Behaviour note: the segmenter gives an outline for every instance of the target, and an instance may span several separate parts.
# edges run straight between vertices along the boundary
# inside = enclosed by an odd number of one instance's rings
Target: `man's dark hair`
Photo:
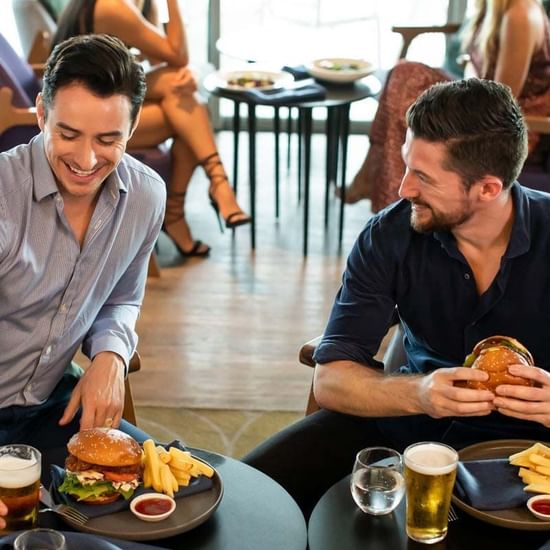
[[[527,155],[527,130],[520,108],[512,94],[510,88],[494,81],[472,78],[470,79],[436,84],[420,95],[407,112],[407,123],[415,137],[432,142],[442,142],[446,147],[447,152],[444,168],[458,173],[467,189],[486,175],[496,176],[502,180],[503,187],[507,188],[517,179]]]
[[[59,89],[65,86],[75,83],[81,84],[99,97],[108,97],[119,93],[129,98],[131,105],[131,123],[133,124],[145,97],[146,89],[146,83],[143,69],[126,47],[119,39],[106,35],[94,34],[77,36],[64,41],[56,46],[49,57],[46,66],[43,79],[42,97],[46,113],[51,106]]]

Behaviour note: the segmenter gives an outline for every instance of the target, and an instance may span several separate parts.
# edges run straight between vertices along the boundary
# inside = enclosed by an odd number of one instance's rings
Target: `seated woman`
[[[187,187],[196,166],[201,165],[210,181],[208,196],[217,216],[223,217],[226,227],[233,228],[250,222],[251,218],[239,207],[217,150],[206,107],[197,99],[195,79],[188,67],[189,56],[184,24],[177,0],[167,0],[169,20],[164,33],[157,25],[157,11],[153,0],[71,0],[60,17],[53,45],[77,34],[104,33],[116,36],[129,46],[137,48],[153,65],[147,74],[147,93],[140,120],[130,144],[134,148],[155,146],[173,137],[171,178],[168,187],[167,205],[163,229],[174,242],[180,253],[185,256],[206,256],[211,248],[194,238],[184,216],[184,204]]]
[[[535,0],[477,0],[475,12],[464,32],[463,49],[469,56],[470,61],[466,69],[466,75],[499,81],[508,85],[518,99],[524,113],[532,115],[550,115],[550,22],[539,1]],[[389,74],[369,136],[370,148],[361,168],[345,192],[345,203],[354,203],[365,198],[371,199],[372,212],[376,212],[398,199],[398,191],[405,168],[401,156],[401,149],[405,135],[405,114],[409,106],[419,94],[433,84],[452,79],[446,72],[419,63],[400,61]],[[539,134],[529,133],[529,153],[534,154],[541,145]]]

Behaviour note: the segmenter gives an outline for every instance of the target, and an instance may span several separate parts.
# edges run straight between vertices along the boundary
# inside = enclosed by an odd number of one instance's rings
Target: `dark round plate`
[[[214,512],[220,503],[223,495],[223,483],[218,472],[214,468],[213,487],[207,491],[176,499],[176,509],[172,515],[160,522],[148,522],[138,519],[129,509],[112,514],[89,519],[84,526],[71,521],[65,517],[58,516],[76,530],[88,533],[135,541],[146,540],[155,540],[170,537],[191,530],[206,521]]]
[[[453,494],[452,499],[454,504],[468,514],[482,521],[499,526],[514,529],[533,531],[539,531],[550,530],[550,521],[544,521],[535,517],[526,506],[492,511],[480,510],[469,505]],[[472,460],[502,458],[508,457],[512,454],[530,447],[536,441],[528,440],[511,439],[484,442],[467,447],[458,452],[460,460]]]

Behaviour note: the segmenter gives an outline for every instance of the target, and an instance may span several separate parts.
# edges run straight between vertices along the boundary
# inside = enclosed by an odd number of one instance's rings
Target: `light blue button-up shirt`
[[[45,155],[43,140],[40,134],[27,145],[22,145],[0,155],[0,408],[15,405],[35,405],[47,399],[81,344],[85,354],[91,358],[101,351],[114,351],[128,363],[138,342],[134,329],[144,293],[149,256],[156,240],[164,214],[166,186],[158,174],[126,154],[115,171],[105,181],[81,248],[64,214],[63,200]]]

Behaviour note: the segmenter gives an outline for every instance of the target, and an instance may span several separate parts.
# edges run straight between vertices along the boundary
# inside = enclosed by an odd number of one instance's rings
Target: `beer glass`
[[[402,457],[397,451],[383,447],[370,447],[358,452],[355,461],[350,482],[352,495],[356,503],[364,512],[374,515],[382,515],[391,513],[399,504],[404,495],[405,489],[404,479],[402,473]]]
[[[41,468],[41,455],[39,451],[31,446],[19,444],[0,446],[0,498],[8,508],[8,513],[5,518],[6,524],[5,531],[25,530],[33,527],[37,522]]]
[[[448,515],[453,487],[455,481],[458,456],[457,452],[447,445],[431,442],[422,442],[410,446],[406,448],[403,455],[405,467],[406,493],[406,530],[409,537],[418,542],[430,544],[438,542],[444,539],[447,533],[448,525]]]

